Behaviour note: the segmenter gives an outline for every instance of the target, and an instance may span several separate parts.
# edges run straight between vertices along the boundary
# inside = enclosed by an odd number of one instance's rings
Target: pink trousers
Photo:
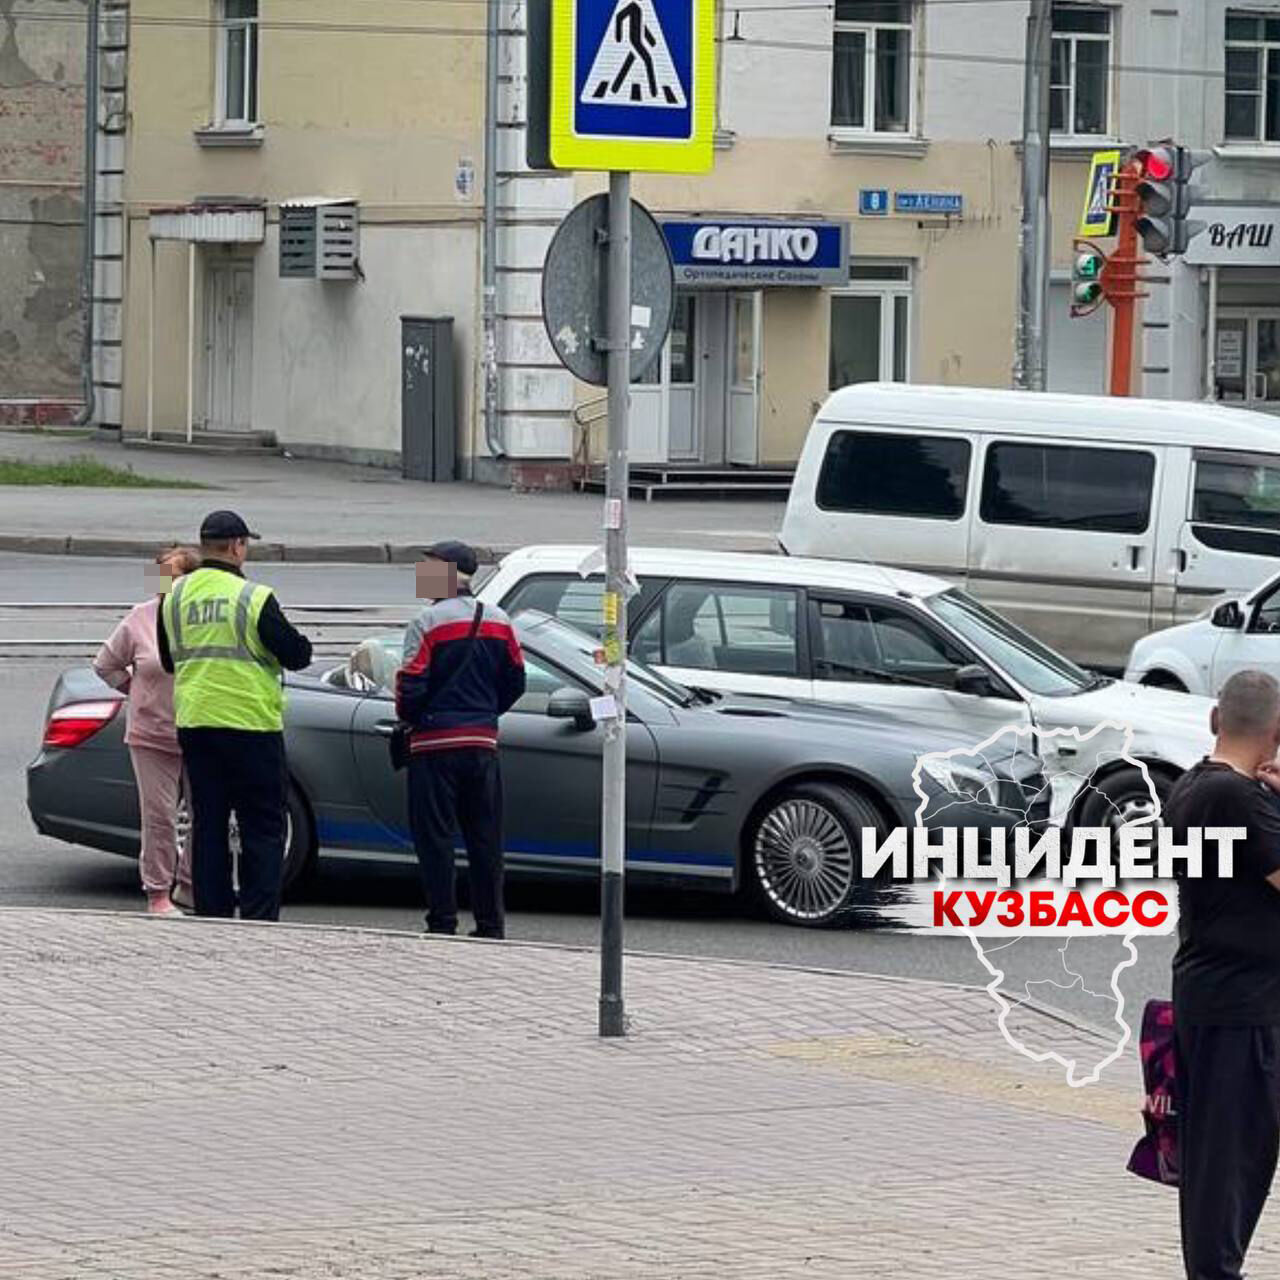
[[[143,887],[148,892],[168,892],[176,885],[189,893],[191,885],[190,854],[189,842],[179,842],[176,822],[182,775],[182,754],[133,744],[130,750],[139,795],[141,818],[141,847],[140,868]]]

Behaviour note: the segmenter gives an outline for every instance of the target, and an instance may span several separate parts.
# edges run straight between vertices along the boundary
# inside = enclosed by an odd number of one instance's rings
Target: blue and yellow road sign
[[[555,168],[689,173],[704,172],[712,168],[714,113],[714,0],[553,0],[550,114],[550,156]]]
[[[1114,234],[1114,213],[1110,210],[1112,182],[1120,165],[1121,154],[1119,150],[1097,152],[1093,154],[1084,207],[1079,228],[1079,235],[1086,237],[1108,237]]]

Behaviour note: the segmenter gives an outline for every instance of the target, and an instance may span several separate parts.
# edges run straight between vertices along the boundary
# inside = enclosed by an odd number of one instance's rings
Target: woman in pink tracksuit
[[[147,913],[162,916],[182,914],[170,896],[176,886],[183,901],[191,902],[190,858],[188,847],[179,843],[176,822],[182,772],[182,759],[174,722],[173,677],[162,669],[157,646],[157,614],[163,591],[133,608],[117,626],[94,660],[94,670],[106,683],[128,695],[128,722],[124,740],[129,748],[139,794],[142,833],[140,866],[142,882],[148,901]],[[199,567],[201,557],[192,549],[175,547],[156,556],[162,577],[177,578]]]

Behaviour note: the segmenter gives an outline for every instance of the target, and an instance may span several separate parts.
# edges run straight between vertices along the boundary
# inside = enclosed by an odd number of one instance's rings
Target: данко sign
[[[844,222],[790,221],[775,219],[667,219],[660,224],[671,254],[677,284],[694,285],[818,286],[846,284],[849,278],[848,224]]]

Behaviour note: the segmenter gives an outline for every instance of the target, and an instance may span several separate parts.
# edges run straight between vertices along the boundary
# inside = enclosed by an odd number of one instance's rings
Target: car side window
[[[546,613],[579,630],[598,638],[602,634],[604,577],[597,575],[584,579],[576,573],[533,575],[517,583],[501,601],[503,609],[512,617],[522,610],[531,609]],[[636,617],[661,584],[651,579],[641,579],[641,593],[630,601],[630,613]]]
[[[674,583],[637,633],[632,653],[641,660],[680,668],[778,676],[796,676],[799,671],[798,636],[798,594],[794,589],[702,582]]]
[[[818,639],[821,651],[813,663],[818,680],[938,685],[945,689],[953,683],[955,671],[969,660],[959,649],[909,613],[891,607],[850,602],[824,601],[818,602]]]
[[[1278,587],[1260,602],[1255,612],[1249,630],[1254,633],[1280,633],[1280,587]]]
[[[541,664],[525,652],[526,689],[524,693],[511,709],[511,713],[545,714],[552,693],[563,687],[578,687],[576,682],[559,672]]]

